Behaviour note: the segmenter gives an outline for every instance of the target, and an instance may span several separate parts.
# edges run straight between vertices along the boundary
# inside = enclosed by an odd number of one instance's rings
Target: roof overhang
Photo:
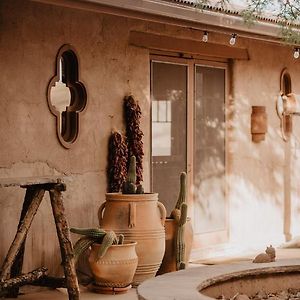
[[[241,16],[229,15],[218,12],[198,9],[175,3],[166,2],[158,0],[71,0],[30,0],[32,1],[49,4],[98,12],[105,13],[127,17],[182,26],[203,30],[208,30],[225,33],[232,32],[237,32],[240,36],[276,42],[280,42],[280,29],[279,25],[275,23],[258,21],[250,27],[246,26]]]

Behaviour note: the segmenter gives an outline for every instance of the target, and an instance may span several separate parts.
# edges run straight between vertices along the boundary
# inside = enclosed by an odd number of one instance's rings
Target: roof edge
[[[268,38],[280,40],[280,26],[277,24],[259,21],[250,27],[246,26],[241,16],[235,15],[228,15],[213,11],[203,10],[201,11],[197,8],[185,6],[176,3],[172,3],[158,0],[113,0],[115,1],[107,0],[31,0],[31,1],[61,6],[85,9],[89,6],[89,11],[97,11],[97,6],[119,9],[136,12],[167,18],[171,18],[176,20],[192,22],[196,24],[201,24],[203,28],[211,26],[220,28],[224,31],[233,31],[243,32],[249,34],[264,36],[263,39],[268,40]]]

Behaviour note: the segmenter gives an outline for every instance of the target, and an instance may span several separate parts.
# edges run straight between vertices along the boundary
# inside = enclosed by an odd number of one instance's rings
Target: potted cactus
[[[80,255],[82,255],[91,246],[91,250],[88,259],[90,268],[94,278],[95,282],[91,285],[92,289],[100,293],[106,293],[110,292],[115,293],[127,291],[131,286],[133,278],[138,262],[138,260],[135,249],[137,242],[124,242],[124,235],[118,235],[113,231],[106,231],[100,228],[71,228],[70,231],[77,234],[84,235],[74,244],[74,252],[75,262],[77,262]]]
[[[178,198],[174,208],[171,213],[170,217],[166,218],[165,226],[166,236],[166,248],[164,257],[162,263],[158,272],[158,274],[163,274],[169,272],[181,270],[186,268],[188,264],[191,251],[192,244],[193,238],[193,231],[190,219],[187,215],[188,207],[186,201],[186,178],[187,176],[185,172],[182,172],[180,176],[180,189]]]
[[[124,234],[125,240],[137,240],[137,245],[136,250],[139,260],[137,269],[132,284],[137,285],[148,278],[154,277],[162,261],[165,249],[165,233],[164,226],[166,215],[166,211],[162,203],[158,202],[158,193],[145,193],[141,183],[143,179],[143,143],[142,141],[143,133],[140,128],[141,108],[132,96],[124,97],[124,117],[126,129],[126,136],[124,137],[114,131],[109,141],[109,157],[107,171],[108,192],[106,195],[106,201],[100,207],[98,213],[100,227],[109,230],[113,230],[118,234]],[[124,166],[126,165],[126,176],[124,176]]]
[[[166,215],[165,207],[159,202],[157,193],[145,193],[141,184],[137,184],[136,175],[136,159],[133,155],[130,159],[130,163],[126,180],[123,185],[122,193],[106,193],[106,201],[100,206],[98,214],[100,226],[107,230],[113,230],[118,234],[123,234],[125,237],[125,241],[133,239],[137,241],[137,245],[136,250],[139,262],[137,268],[133,281],[135,286],[147,279],[155,276],[160,266],[165,250],[165,233],[164,226]]]

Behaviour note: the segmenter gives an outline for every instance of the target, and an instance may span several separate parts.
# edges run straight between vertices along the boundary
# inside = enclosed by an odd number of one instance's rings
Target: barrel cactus
[[[71,228],[70,231],[77,234],[84,235],[74,244],[74,258],[76,263],[79,257],[94,243],[102,244],[97,255],[98,260],[104,256],[110,246],[118,244],[123,244],[124,240],[124,237],[121,233],[118,237],[114,231],[110,231],[106,232],[106,231],[100,228]]]

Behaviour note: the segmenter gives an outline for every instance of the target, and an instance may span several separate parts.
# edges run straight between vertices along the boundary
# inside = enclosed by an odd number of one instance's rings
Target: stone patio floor
[[[24,288],[24,294],[19,296],[18,299],[23,300],[67,300],[68,298],[67,294],[65,289],[49,290],[36,291]],[[81,287],[81,291],[80,300],[138,300],[137,291],[133,288],[124,294],[112,295],[107,295],[94,293],[83,287]],[[197,261],[197,263],[191,263],[189,267],[198,267],[202,265],[210,265],[228,263],[240,261],[245,261],[253,259],[257,253],[247,253],[247,254],[215,258]],[[295,249],[276,249],[276,259],[300,258],[300,247]]]

